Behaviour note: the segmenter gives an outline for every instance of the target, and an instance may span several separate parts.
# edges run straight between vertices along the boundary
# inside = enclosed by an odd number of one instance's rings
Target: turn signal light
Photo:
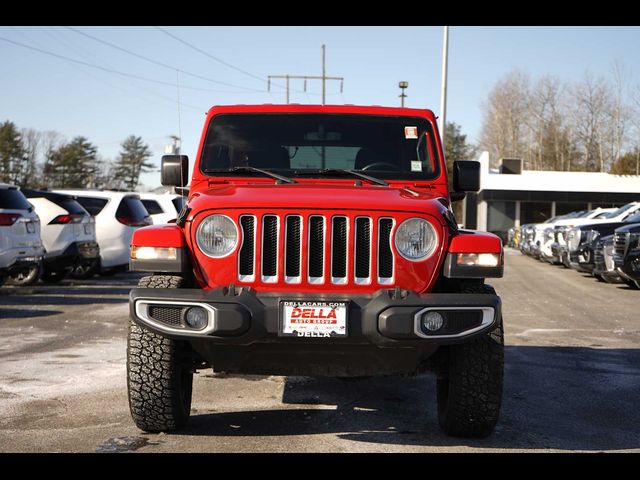
[[[496,253],[458,253],[456,263],[460,266],[467,266],[490,267],[496,267],[500,265],[500,259],[501,255]]]
[[[139,260],[177,260],[177,249],[174,247],[159,247],[137,246],[131,246],[131,258]]]

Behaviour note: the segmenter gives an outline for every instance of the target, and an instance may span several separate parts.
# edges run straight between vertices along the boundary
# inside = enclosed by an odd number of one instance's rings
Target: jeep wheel
[[[70,275],[73,279],[90,279],[94,277],[98,273],[99,265],[97,262],[92,262],[90,263],[84,263],[76,265],[72,271]]]
[[[499,325],[491,332],[470,342],[447,347],[443,361],[443,367],[438,374],[437,387],[438,416],[440,426],[446,434],[458,437],[483,438],[491,434],[498,420],[500,410],[503,384],[504,344],[502,319]],[[495,290],[490,286],[481,284],[468,284],[459,289],[465,293],[484,293],[495,294]]]
[[[163,432],[176,430],[185,426],[190,415],[193,377],[193,363],[189,345],[185,342],[178,341],[161,336],[130,321],[127,350],[127,372],[129,403],[131,414],[137,427],[148,432]],[[183,277],[164,275],[141,277],[138,286],[142,288],[180,288],[183,283]]]

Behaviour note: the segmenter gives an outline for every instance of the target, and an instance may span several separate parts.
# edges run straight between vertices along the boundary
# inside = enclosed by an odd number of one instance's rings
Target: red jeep
[[[184,427],[190,415],[193,372],[203,367],[227,373],[351,377],[435,372],[439,423],[446,433],[457,436],[481,437],[491,434],[499,416],[503,377],[503,334],[500,299],[483,278],[503,276],[502,242],[496,235],[458,229],[450,203],[479,188],[479,163],[468,161],[454,162],[453,191],[449,192],[445,160],[433,112],[419,109],[345,106],[276,105],[212,107],[207,115],[190,184],[188,200],[176,223],[137,229],[132,240],[131,269],[150,273],[131,292],[127,367],[130,409],[136,425],[144,431],[168,431]],[[188,180],[188,157],[175,155],[162,158],[162,184],[184,188]]]

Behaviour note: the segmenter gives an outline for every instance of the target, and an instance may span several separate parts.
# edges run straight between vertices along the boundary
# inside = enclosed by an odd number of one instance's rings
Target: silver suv
[[[36,282],[40,278],[44,250],[40,236],[40,220],[33,207],[19,189],[15,186],[0,183],[0,285],[10,278],[14,284],[22,285]]]

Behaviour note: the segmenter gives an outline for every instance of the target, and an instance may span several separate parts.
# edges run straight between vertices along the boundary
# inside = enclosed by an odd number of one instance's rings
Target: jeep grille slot
[[[239,253],[239,278],[242,280],[250,281],[254,280],[254,259],[255,227],[255,217],[247,215],[240,216],[240,222],[242,230],[242,246]]]
[[[357,217],[355,221],[355,283],[360,284],[370,283],[371,239],[371,219],[367,217]]]
[[[343,216],[335,216],[332,220],[331,267],[331,271],[332,283],[347,283],[348,228],[347,218]]]
[[[389,218],[381,218],[379,221],[378,236],[378,282],[382,284],[390,284],[393,280],[393,253],[391,247],[391,233],[393,226],[393,219]]]
[[[308,261],[308,272],[309,282],[313,284],[322,283],[324,274],[324,241],[325,219],[321,216],[314,215],[309,217]]]
[[[274,215],[265,215],[263,218],[262,241],[262,281],[268,283],[277,282],[278,258],[278,217]]]
[[[286,217],[285,238],[285,281],[288,283],[299,283],[301,280],[301,259],[302,253],[301,249],[302,227],[302,218],[297,215],[289,215]]]

